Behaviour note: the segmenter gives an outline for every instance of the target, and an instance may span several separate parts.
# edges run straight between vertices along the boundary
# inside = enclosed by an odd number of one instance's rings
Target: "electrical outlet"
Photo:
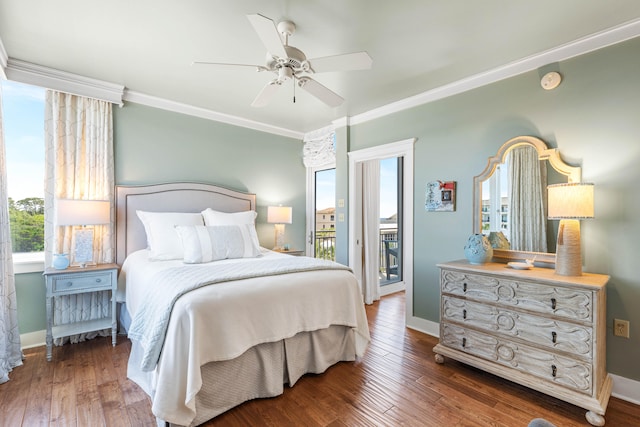
[[[630,337],[629,333],[630,325],[628,320],[626,320],[614,319],[614,336],[618,336],[626,338]]]

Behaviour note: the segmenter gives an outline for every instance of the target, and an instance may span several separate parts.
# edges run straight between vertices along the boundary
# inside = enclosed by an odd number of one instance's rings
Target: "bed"
[[[357,281],[349,269],[338,264],[306,257],[295,257],[270,251],[258,246],[255,228],[247,218],[255,218],[255,195],[207,184],[174,183],[145,186],[121,186],[116,188],[116,259],[121,268],[117,297],[120,308],[120,323],[130,336],[132,348],[128,364],[128,376],[152,398],[152,411],[160,425],[198,425],[248,400],[276,396],[306,373],[320,374],[339,361],[352,361],[363,354],[369,341],[369,332],[361,294]],[[159,224],[165,227],[168,220],[173,229],[169,234],[158,233]],[[182,245],[178,254],[169,253],[177,249],[175,236]],[[196,223],[202,215],[204,224]],[[187,221],[175,226],[175,221]]]

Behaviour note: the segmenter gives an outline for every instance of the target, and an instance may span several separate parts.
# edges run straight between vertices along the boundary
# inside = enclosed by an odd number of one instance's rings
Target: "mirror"
[[[562,160],[557,149],[551,149],[540,139],[529,136],[517,136],[502,145],[495,156],[489,158],[485,170],[479,175],[474,177],[473,206],[473,233],[481,233],[488,235],[492,232],[490,239],[494,245],[494,259],[507,261],[517,259],[534,259],[539,263],[555,264],[555,256],[556,222],[546,220],[546,186],[553,183],[566,182],[581,182],[581,168],[568,165]],[[546,242],[538,243],[530,243],[533,234],[543,240],[546,232]],[[535,230],[538,226],[539,233],[525,232],[517,230]],[[535,224],[518,224],[518,217],[523,222],[531,221]],[[547,251],[531,250],[539,247],[547,247]],[[526,157],[533,157],[533,161],[527,162]],[[500,247],[495,247],[499,241],[503,243]],[[502,237],[499,232],[503,232],[507,242]]]

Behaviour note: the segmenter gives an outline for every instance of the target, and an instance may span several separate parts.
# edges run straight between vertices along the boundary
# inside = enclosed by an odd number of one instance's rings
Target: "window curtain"
[[[335,131],[332,125],[306,134],[303,140],[303,162],[306,167],[319,167],[334,164],[336,159],[335,150]]]
[[[9,372],[15,367],[22,365],[22,357],[20,337],[18,326],[16,294],[13,269],[12,250],[8,204],[8,195],[6,181],[6,171],[5,148],[2,121],[2,90],[0,87],[0,384],[9,381]]]
[[[366,304],[371,304],[375,301],[380,299],[379,272],[380,257],[379,253],[380,243],[380,208],[380,164],[379,160],[370,160],[362,163],[362,222],[363,230],[362,234],[363,238],[362,283],[364,300]]]
[[[112,106],[109,102],[48,90],[46,94],[45,111],[45,265],[50,266],[54,253],[71,253],[72,226],[55,226],[56,199],[107,200],[111,202],[111,224],[94,226],[94,260],[98,263],[110,263],[114,261],[113,235],[114,181]],[[111,315],[110,291],[97,293],[72,295],[55,298],[54,323],[59,324],[95,319]],[[94,332],[69,337],[72,343],[95,337],[99,333]],[[108,335],[111,330],[103,330],[99,335]],[[60,346],[64,341],[59,339],[55,343]]]
[[[523,146],[512,149],[509,154],[509,196],[510,204],[509,208],[510,220],[511,247],[524,251],[547,252],[546,188],[547,179],[545,162],[540,161],[535,147]]]

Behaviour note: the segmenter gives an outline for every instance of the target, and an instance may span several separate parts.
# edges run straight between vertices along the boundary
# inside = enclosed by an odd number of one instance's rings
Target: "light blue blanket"
[[[346,266],[333,262],[319,259],[304,257],[288,257],[280,259],[256,260],[252,262],[221,264],[215,262],[196,266],[192,265],[169,268],[156,274],[153,280],[154,286],[147,296],[146,302],[135,314],[129,329],[128,335],[130,339],[138,341],[144,349],[141,365],[142,371],[152,371],[157,364],[161,353],[172,309],[179,297],[190,291],[207,285],[229,281],[307,271],[332,269],[351,270]]]

